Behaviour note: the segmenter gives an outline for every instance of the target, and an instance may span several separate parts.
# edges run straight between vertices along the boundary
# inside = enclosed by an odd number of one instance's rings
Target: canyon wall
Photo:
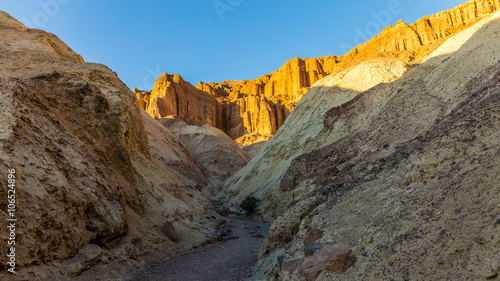
[[[483,18],[487,17],[498,8],[498,1],[481,0],[468,2],[448,11],[443,12],[419,20],[414,24],[403,29],[414,28],[425,22],[434,22],[443,24],[440,28],[434,26],[434,30],[449,30],[447,37],[432,36],[437,40],[426,41],[428,45],[416,45],[410,49],[399,51],[386,50],[386,45],[391,47],[394,40],[407,40],[417,34],[419,38],[424,35],[417,32],[417,28],[407,34],[401,31],[403,24],[386,28],[379,35],[348,53],[346,57],[336,57],[337,63],[333,64],[332,73],[314,84],[310,91],[302,98],[284,124],[271,140],[252,160],[248,165],[230,178],[221,186],[219,195],[221,200],[226,200],[235,207],[237,201],[255,193],[261,197],[276,198],[263,203],[264,212],[266,216],[275,217],[285,210],[289,201],[294,199],[294,193],[289,193],[277,196],[269,194],[280,189],[281,182],[287,169],[292,161],[310,147],[312,141],[323,127],[322,121],[324,114],[333,107],[338,107],[352,99],[360,93],[366,91],[380,83],[388,83],[397,79],[403,75],[409,67],[421,63],[444,42],[452,37],[453,32],[460,32],[464,30],[470,30],[471,22],[476,22]],[[463,13],[468,20],[459,25],[451,20],[432,21],[428,19],[439,19],[455,13]]]
[[[315,277],[308,280],[424,280],[437,279],[484,280],[495,279],[500,273],[500,265],[497,258],[500,248],[499,226],[500,164],[500,51],[498,44],[500,37],[500,11],[446,41],[420,64],[411,68],[399,79],[391,83],[381,84],[359,94],[349,101],[328,110],[323,117],[321,130],[303,146],[303,153],[293,159],[283,175],[279,187],[264,187],[268,192],[255,191],[263,199],[262,210],[271,209],[273,204],[286,206],[271,227],[252,280],[304,280],[303,272],[298,268],[309,258],[317,258],[334,248],[349,249],[357,259],[355,266],[340,274],[327,270],[315,270]],[[292,121],[302,108],[299,104],[288,120]]]
[[[0,280],[66,280],[78,275],[87,280],[95,280],[95,274],[106,280],[115,280],[117,275],[125,276],[152,261],[182,253],[211,239],[211,235],[223,220],[213,209],[206,198],[195,187],[208,183],[196,158],[177,137],[139,108],[136,97],[111,69],[102,65],[83,62],[82,57],[73,51],[54,35],[40,30],[27,28],[4,12],[0,12],[0,134],[0,180],[2,188],[0,203],[0,219],[5,222],[9,219],[7,195],[8,169],[15,169],[16,185],[16,274],[8,274],[6,262],[0,263]],[[7,245],[8,230],[4,226],[0,231],[2,245]],[[9,248],[0,246],[0,255],[6,258]]]

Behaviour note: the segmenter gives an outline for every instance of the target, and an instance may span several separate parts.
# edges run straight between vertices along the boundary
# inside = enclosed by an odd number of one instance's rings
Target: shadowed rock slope
[[[0,199],[0,219],[5,222],[8,217],[6,188],[8,167],[16,170],[16,208],[17,228],[16,253],[18,274],[8,275],[5,261],[0,264],[0,280],[64,280],[71,277],[83,280],[112,280],[139,268],[150,259],[159,259],[186,251],[207,241],[222,219],[214,212],[209,203],[194,186],[207,182],[196,159],[176,136],[144,112],[142,116],[135,96],[110,69],[102,65],[87,63],[54,35],[38,30],[27,28],[4,12],[0,12],[0,158],[2,195]],[[7,245],[7,229],[1,228],[2,245]],[[7,256],[7,247],[0,247],[0,256]],[[85,272],[92,267],[92,273]]]
[[[214,188],[222,183],[223,181],[246,165],[250,160],[250,158],[240,145],[230,138],[223,132],[217,128],[194,121],[176,116],[165,117],[157,120],[162,124],[180,139],[184,143],[197,159],[208,182],[207,185],[201,186],[204,194],[208,197],[213,197],[212,192]]]
[[[261,250],[259,263],[253,278],[257,280],[306,280],[298,272],[298,268],[307,256],[327,252],[334,248],[351,249],[357,260],[354,266],[341,275],[327,270],[320,273],[316,280],[480,280],[496,278],[500,272],[499,256],[500,252],[500,208],[498,204],[500,197],[500,117],[500,12],[459,33],[445,42],[420,64],[411,68],[397,81],[381,84],[359,94],[349,101],[328,110],[324,115],[320,132],[308,141],[301,155],[293,159],[284,174],[282,188],[268,193],[274,195],[261,200],[286,205],[271,227],[269,236]],[[300,108],[300,104],[287,122],[291,121]]]
[[[209,94],[212,98],[205,95],[201,100],[210,102],[199,104],[200,94],[191,84],[189,94],[182,93],[182,102],[178,105],[191,103],[191,110],[182,110],[164,105],[178,100],[179,93],[165,99],[164,92],[179,92],[178,88],[185,88],[172,83],[170,90],[160,91],[156,84],[152,92],[143,92],[139,99],[143,108],[154,117],[164,117],[168,115],[177,115],[217,127],[234,139],[241,143],[249,144],[267,140],[275,134],[307,91],[320,79],[358,64],[360,60],[367,60],[380,57],[397,59],[408,64],[419,63],[448,38],[484,18],[500,8],[500,0],[471,0],[452,9],[430,16],[425,17],[412,24],[407,24],[400,20],[395,26],[388,26],[377,36],[358,46],[343,56],[331,56],[307,59],[293,58],[277,70],[254,80],[232,81],[224,81],[220,83],[199,83],[196,88]],[[164,86],[166,78],[164,74],[157,82]],[[221,106],[213,105],[216,99]],[[214,122],[214,116],[221,118]]]

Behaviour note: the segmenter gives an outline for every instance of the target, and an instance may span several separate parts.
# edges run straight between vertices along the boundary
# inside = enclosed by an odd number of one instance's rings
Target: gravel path
[[[213,243],[197,248],[186,254],[181,256],[176,256],[157,265],[152,266],[129,281],[220,281],[240,281],[245,279],[251,272],[252,267],[255,263],[257,254],[261,244],[269,229],[269,224],[254,221],[246,219],[232,219],[228,218],[228,223],[220,230],[225,233],[223,241]]]

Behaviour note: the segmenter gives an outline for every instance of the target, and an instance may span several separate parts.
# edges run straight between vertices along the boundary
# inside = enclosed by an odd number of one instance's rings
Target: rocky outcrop
[[[144,105],[143,109],[154,118],[160,118],[171,115],[183,117],[219,128],[223,127],[222,112],[222,105],[216,100],[214,96],[207,93],[196,88],[189,83],[183,80],[181,76],[177,74],[169,74],[165,73],[156,80],[154,88],[151,92],[135,91],[140,105]]]
[[[212,192],[213,188],[221,184],[223,181],[243,167],[250,161],[250,157],[242,150],[238,144],[219,129],[194,121],[176,116],[165,117],[157,120],[167,128],[181,140],[195,156],[201,167],[203,173],[210,184],[203,185],[203,193],[208,197],[213,196]]]
[[[457,279],[476,280],[493,278],[500,273],[500,266],[495,258],[500,248],[500,239],[497,234],[499,208],[498,204],[500,176],[498,147],[500,138],[500,52],[497,46],[500,39],[500,11],[492,16],[459,33],[445,42],[419,65],[413,67],[399,79],[391,83],[382,84],[362,92],[349,101],[332,108],[324,114],[321,130],[302,146],[303,153],[292,160],[282,177],[291,181],[287,189],[258,193],[262,199],[277,204],[286,201],[288,210],[273,223],[266,245],[262,249],[254,280],[267,276],[280,280],[302,280],[298,269],[294,267],[280,271],[276,265],[276,256],[280,256],[283,264],[305,259],[305,240],[311,229],[318,229],[321,237],[314,242],[316,252],[325,253],[336,247],[352,249],[352,253],[359,258],[354,266],[341,275],[326,271],[319,273],[317,280],[434,279]],[[300,103],[282,128],[302,109]],[[289,229],[288,234],[281,240],[274,238],[284,234],[283,229]],[[266,147],[272,149],[273,139]]]
[[[431,16],[427,16],[419,20],[413,24],[407,24],[400,20],[395,26],[390,26],[384,29],[381,33],[362,45],[356,47],[345,55],[344,61],[350,61],[383,52],[388,56],[397,56],[398,58],[409,62],[414,60],[418,61],[424,58],[449,37],[468,27],[491,14],[500,9],[500,2],[497,0],[471,0],[450,10],[444,11]]]
[[[54,35],[38,30],[27,28],[4,12],[0,12],[0,120],[0,181],[5,188],[8,179],[7,169],[15,169],[16,185],[16,252],[17,274],[8,274],[5,262],[0,265],[0,280],[14,280],[63,279],[88,274],[87,280],[94,280],[91,273],[84,273],[97,264],[96,270],[103,279],[112,280],[117,278],[113,274],[124,274],[137,269],[150,259],[159,259],[180,253],[205,242],[222,220],[195,186],[206,181],[198,162],[185,146],[169,131],[146,114],[142,116],[134,95],[109,68],[98,64],[87,63]],[[0,219],[5,222],[9,216],[7,212],[7,194],[4,188],[0,202]],[[173,242],[161,229],[168,221],[179,236]],[[7,245],[6,228],[1,229],[2,244]],[[0,255],[7,256],[8,247],[0,247]],[[207,221],[207,216],[216,218]]]

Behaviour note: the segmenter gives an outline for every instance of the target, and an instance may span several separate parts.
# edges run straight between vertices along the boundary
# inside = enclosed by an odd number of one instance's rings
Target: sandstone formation
[[[199,83],[197,88],[211,95],[221,102],[223,108],[221,125],[216,126],[212,123],[206,123],[203,119],[212,119],[183,113],[182,116],[214,126],[221,129],[234,139],[255,135],[270,137],[274,135],[299,101],[315,82],[328,75],[339,71],[359,61],[381,56],[390,58],[394,58],[409,64],[418,63],[452,35],[470,26],[500,8],[499,0],[474,0],[461,5],[453,9],[420,19],[415,24],[409,24],[399,21],[396,25],[385,28],[381,33],[365,43],[356,47],[344,56],[332,56],[307,59],[293,58],[275,72],[262,76],[255,80],[231,81],[225,81],[221,83]],[[167,115],[163,109],[155,109],[162,104],[151,104],[151,109],[146,110],[155,117],[170,115],[176,115],[176,110],[168,110]],[[198,97],[198,95],[186,95],[187,99]],[[206,115],[211,114],[213,110],[209,110]],[[138,101],[143,102],[140,96]]]
[[[316,280],[482,280],[494,278],[500,274],[500,238],[498,234],[500,211],[498,203],[500,196],[500,151],[500,50],[498,44],[500,37],[500,11],[450,38],[431,54],[392,83],[384,83],[358,94],[353,98],[326,111],[322,119],[322,128],[304,143],[297,143],[303,152],[291,160],[281,177],[283,184],[273,183],[259,192],[255,189],[251,194],[262,195],[264,213],[275,211],[278,217],[272,226],[252,280],[303,280],[296,265],[279,270],[276,257],[281,257],[281,264],[300,264],[306,256],[306,239],[311,229],[319,230],[314,250],[320,254],[335,248],[351,249],[357,260],[356,265],[341,275],[327,271],[321,272]],[[255,160],[263,161],[263,155],[271,153],[273,145],[278,158],[286,151],[275,142],[306,105],[314,107],[316,85],[299,104],[282,128]],[[256,178],[243,174],[227,181],[246,181]],[[324,86],[336,81],[328,77],[317,83]],[[245,168],[257,173],[256,166],[251,163]],[[285,202],[286,208],[273,208],[272,204],[280,205]],[[281,162],[272,162],[277,167]]]
[[[146,114],[142,116],[134,95],[111,70],[102,65],[87,63],[54,35],[38,30],[27,28],[4,12],[0,12],[0,136],[0,180],[2,188],[0,219],[7,222],[7,169],[16,169],[16,239],[17,275],[8,274],[5,261],[0,266],[0,280],[13,280],[66,279],[71,277],[95,280],[96,271],[105,280],[114,280],[117,275],[126,275],[153,259],[160,259],[186,251],[209,240],[211,234],[222,220],[195,186],[207,182],[196,159],[176,136]],[[161,230],[167,224],[178,234],[177,239]],[[7,231],[3,226],[1,232],[1,245],[7,245]],[[0,246],[0,256],[6,257],[8,248]],[[92,273],[86,272],[94,266]]]
[[[212,196],[211,192],[213,188],[221,184],[223,181],[243,167],[251,160],[247,154],[239,145],[220,130],[211,126],[187,119],[176,116],[165,117],[157,120],[167,128],[181,140],[195,157],[200,164],[203,173],[208,181],[209,185],[204,185],[203,193],[208,197]]]
[[[165,73],[156,80],[154,88],[149,94],[148,92],[134,91],[138,97],[140,105],[154,118],[160,118],[170,115],[174,115],[187,118],[207,124],[215,127],[222,128],[222,109],[221,104],[216,101],[215,97],[203,91],[199,90],[187,82],[183,80],[181,76],[177,74],[167,74]]]

